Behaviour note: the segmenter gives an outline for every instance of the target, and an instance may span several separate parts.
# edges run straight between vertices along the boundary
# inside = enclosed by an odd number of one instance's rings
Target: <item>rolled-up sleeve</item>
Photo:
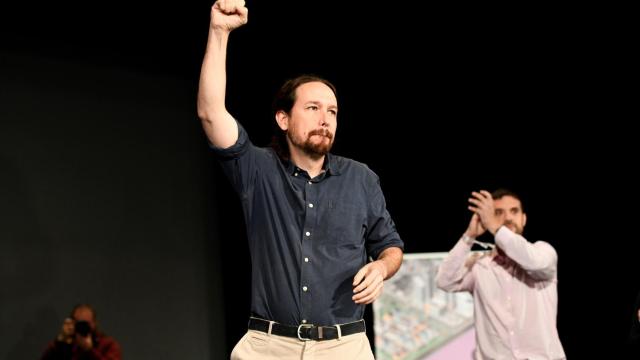
[[[470,254],[471,246],[460,239],[440,265],[436,277],[436,286],[444,291],[453,292],[467,291],[472,292],[475,282],[474,276],[470,266],[466,266],[467,260]]]
[[[210,147],[220,162],[224,172],[230,181],[235,190],[240,194],[246,194],[249,190],[249,186],[252,182],[251,178],[255,171],[253,164],[255,156],[255,151],[250,151],[255,148],[251,142],[245,129],[238,122],[238,137],[235,144],[227,148],[214,147],[211,143]]]
[[[513,232],[505,226],[501,226],[495,234],[495,242],[498,247],[504,251],[507,256],[521,266],[531,277],[541,280],[548,280],[552,279],[556,276],[557,264],[557,254],[554,248],[546,242],[542,241],[531,243],[521,236]]]
[[[379,183],[379,180],[376,176],[370,195],[367,224],[368,230],[366,237],[366,247],[368,256],[376,260],[385,248],[393,247],[397,247],[404,251],[404,244],[397,231],[394,223],[386,207],[386,202]]]

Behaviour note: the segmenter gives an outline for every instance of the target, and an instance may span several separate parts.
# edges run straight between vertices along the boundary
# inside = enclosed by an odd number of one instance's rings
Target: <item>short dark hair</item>
[[[93,320],[96,321],[97,319],[97,315],[95,309],[90,305],[85,303],[81,303],[74,306],[70,314],[70,317],[75,320],[74,315],[77,310],[85,308],[90,310],[92,314]]]
[[[499,188],[497,189],[491,193],[493,200],[497,200],[502,198],[506,196],[509,196],[514,198],[520,201],[522,211],[524,212],[524,205],[520,196],[512,190],[504,188]]]
[[[313,74],[304,74],[287,80],[279,89],[274,98],[272,105],[272,115],[275,116],[279,111],[283,111],[288,114],[289,114],[296,100],[296,92],[297,88],[306,83],[315,82],[319,82],[324,84],[329,87],[337,98],[337,92],[335,87],[329,80]],[[270,145],[282,159],[289,159],[289,151],[286,139],[286,133],[274,122],[274,127],[273,136]]]

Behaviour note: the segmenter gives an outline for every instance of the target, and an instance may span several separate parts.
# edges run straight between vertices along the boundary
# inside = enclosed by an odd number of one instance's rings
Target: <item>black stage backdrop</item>
[[[601,349],[622,358],[637,290],[637,202],[634,141],[629,122],[635,118],[621,111],[632,99],[617,86],[629,82],[623,51],[601,34],[599,13],[587,18],[572,10],[553,8],[471,8],[460,5],[415,7],[414,3],[348,4],[339,1],[249,1],[250,23],[232,34],[228,58],[228,109],[245,126],[255,144],[267,145],[271,130],[270,98],[284,79],[306,71],[324,76],[337,84],[340,112],[335,153],[362,161],[379,174],[389,208],[409,252],[447,251],[465,229],[469,216],[465,203],[470,191],[505,186],[521,193],[529,216],[526,237],[550,241],[559,253],[559,332],[569,358],[587,358]],[[195,1],[165,5],[155,2],[59,3],[18,2],[0,13],[0,284],[0,359],[36,359],[75,302],[94,303],[102,328],[121,342],[126,359],[223,359],[244,332],[249,311],[250,263],[239,202],[210,152],[195,112],[199,68],[205,46],[211,2]]]

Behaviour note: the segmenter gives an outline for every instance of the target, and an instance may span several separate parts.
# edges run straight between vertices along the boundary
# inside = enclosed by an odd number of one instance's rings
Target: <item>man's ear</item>
[[[527,222],[527,217],[526,213],[523,213],[523,220],[522,227],[524,228]]]
[[[275,119],[277,123],[281,130],[286,131],[288,130],[288,127],[289,117],[287,113],[281,110],[278,110],[275,115]]]

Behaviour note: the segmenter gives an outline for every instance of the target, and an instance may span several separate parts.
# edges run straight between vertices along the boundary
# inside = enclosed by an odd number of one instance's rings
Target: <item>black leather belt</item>
[[[365,323],[363,319],[355,322],[333,326],[318,326],[310,324],[302,324],[298,326],[286,325],[279,323],[252,317],[250,317],[248,329],[269,333],[270,322],[271,324],[271,334],[299,339],[304,341],[309,340],[328,340],[337,339],[341,336],[345,336],[366,331]]]

